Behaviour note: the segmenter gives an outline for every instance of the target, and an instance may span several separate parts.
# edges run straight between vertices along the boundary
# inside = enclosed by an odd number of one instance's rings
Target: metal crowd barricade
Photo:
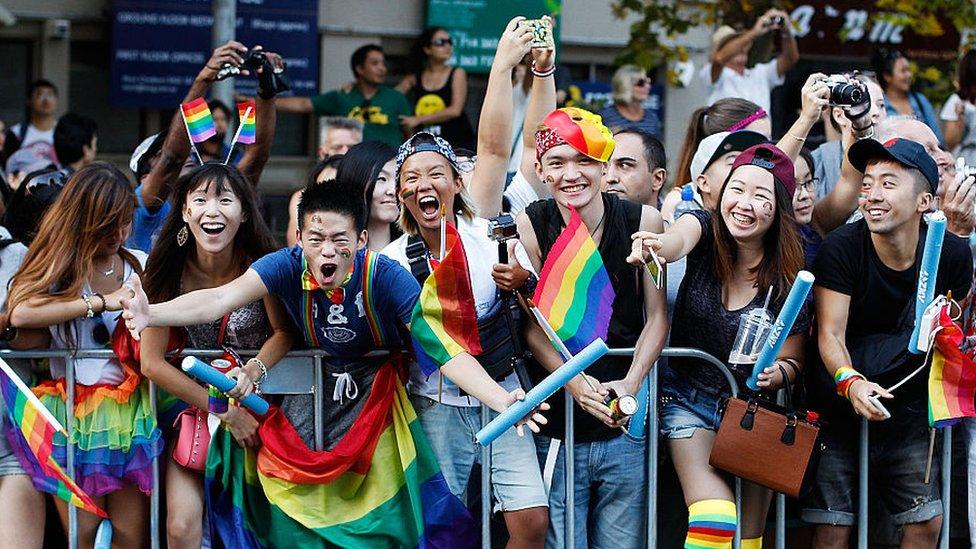
[[[272,369],[262,387],[262,394],[281,395],[312,394],[314,401],[315,450],[321,450],[324,445],[321,411],[324,403],[324,373],[321,362],[328,354],[318,350],[292,351]],[[656,366],[651,369],[647,410],[648,490],[646,537],[648,547],[655,548],[658,536],[656,499],[658,483],[657,458],[659,453],[658,418],[655,412],[659,386]],[[84,358],[113,358],[113,351],[106,349],[87,350],[42,350],[22,351],[0,350],[0,358],[28,359],[65,358],[66,396],[69,403],[74,401],[74,360]],[[567,398],[566,403],[564,462],[566,490],[566,547],[572,549],[575,545],[574,528],[574,480],[573,399]],[[868,441],[867,420],[862,419],[860,436],[857,544],[859,549],[868,549]],[[939,542],[940,549],[948,549],[950,525],[951,428],[944,428],[940,476],[943,507],[943,522]],[[490,448],[485,446],[482,450],[481,509],[482,548],[490,548],[491,493],[490,488]],[[150,539],[152,549],[160,548],[161,526],[159,520],[160,508],[159,457],[153,460],[153,489],[150,495]],[[690,348],[663,348],[661,356],[698,358],[716,367],[730,384],[734,395],[737,391],[733,375],[721,361],[702,351]],[[775,500],[776,549],[785,548],[785,496],[777,494]],[[68,506],[68,546],[73,549],[78,546],[77,511],[74,506]],[[193,355],[202,358],[221,358],[224,351],[188,349],[182,352],[183,356]],[[74,479],[74,444],[69,436],[66,450],[67,472]],[[73,406],[66,406],[65,428],[72,433],[75,419]],[[735,501],[737,510],[741,510],[741,479],[735,478]],[[611,349],[609,356],[633,356],[634,348]],[[154,384],[150,383],[152,412],[156,414],[156,394]],[[741,532],[737,521],[733,547],[740,548]],[[491,413],[482,406],[482,423],[487,424]],[[257,350],[240,351],[242,357],[256,356]],[[369,357],[386,356],[387,352],[379,351],[365,355]]]

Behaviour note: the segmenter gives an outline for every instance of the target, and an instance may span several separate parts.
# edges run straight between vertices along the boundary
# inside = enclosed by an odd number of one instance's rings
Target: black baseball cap
[[[863,173],[868,163],[872,161],[893,161],[907,167],[919,170],[929,183],[933,194],[937,191],[939,180],[938,166],[922,145],[914,141],[902,138],[894,138],[882,143],[873,139],[860,140],[851,147],[848,153],[848,157],[852,165],[859,171]]]

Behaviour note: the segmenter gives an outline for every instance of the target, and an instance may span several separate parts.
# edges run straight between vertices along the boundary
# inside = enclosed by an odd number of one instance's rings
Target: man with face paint
[[[405,337],[421,287],[410,273],[390,258],[368,251],[364,203],[354,183],[330,181],[323,185],[311,185],[304,191],[299,207],[299,245],[272,253],[253,263],[245,274],[220,287],[187,293],[168,302],[149,305],[137,278],[133,284],[136,297],[126,302],[124,315],[128,329],[136,339],[146,326],[187,326],[213,321],[228,312],[269,294],[277,296],[311,348],[326,350],[332,358],[325,359],[325,395],[333,395],[322,409],[325,450],[332,450],[350,434],[365,436],[356,432],[373,402],[373,386],[394,387],[396,405],[411,409],[409,402],[398,397],[405,365],[401,357],[374,359],[362,355],[381,348],[401,349],[409,339]],[[442,372],[460,387],[498,412],[524,396],[522,389],[509,392],[499,386],[469,354],[463,353],[443,366]],[[314,434],[310,416],[308,421],[294,426],[294,437],[286,442],[298,452],[310,451]],[[269,436],[290,437],[288,420],[273,412],[261,429],[262,440]],[[535,431],[538,414],[517,425],[520,434],[524,423]],[[390,457],[384,464],[400,466],[398,461]],[[436,462],[417,466],[438,468]],[[308,459],[320,459],[313,452]],[[380,465],[374,456],[373,467]],[[429,517],[415,517],[416,522]]]
[[[604,402],[611,388],[619,395],[634,395],[664,345],[668,329],[666,302],[663,290],[656,289],[645,269],[630,267],[625,260],[630,251],[629,236],[639,230],[663,231],[662,217],[655,209],[625,201],[614,195],[600,192],[601,180],[615,143],[599,116],[581,109],[565,108],[549,112],[536,135],[536,172],[554,198],[530,204],[517,220],[520,239],[534,268],[537,272],[575,208],[596,243],[616,293],[607,340],[609,347],[635,347],[634,357],[604,357],[586,370],[595,390],[577,376],[565,388],[576,402],[575,413],[575,536],[577,545],[634,547],[642,544],[646,491],[644,470],[635,466],[647,459],[645,442],[623,434]],[[566,493],[563,481],[565,466],[563,395],[562,390],[551,399],[550,420],[536,441],[544,478],[550,485],[550,524],[546,546],[564,547]],[[526,336],[530,349],[547,372],[557,369],[563,362],[539,327],[530,323]]]
[[[856,483],[857,435],[861,416],[870,420],[868,452],[872,461],[872,494],[879,494],[896,525],[902,526],[901,547],[934,547],[942,524],[939,482],[926,481],[926,466],[929,444],[926,375],[923,371],[892,392],[890,388],[923,364],[923,355],[910,355],[906,350],[913,326],[919,262],[927,229],[921,218],[928,211],[939,184],[938,166],[922,144],[897,137],[883,143],[865,139],[851,146],[848,156],[853,167],[863,174],[858,208],[864,219],[842,226],[827,236],[813,264],[819,352],[823,367],[812,365],[808,385],[811,404],[826,419],[820,433],[828,446],[821,458],[813,492],[804,503],[803,520],[816,524],[814,548],[845,547],[856,519],[853,496]],[[973,274],[971,253],[965,240],[948,233],[944,238],[935,293],[940,296],[951,290],[955,300],[966,300]],[[930,478],[939,479],[939,453],[935,455]],[[878,408],[871,397],[881,397],[888,415]]]

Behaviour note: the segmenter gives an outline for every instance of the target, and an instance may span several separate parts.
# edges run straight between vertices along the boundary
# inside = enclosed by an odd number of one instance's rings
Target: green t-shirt
[[[380,86],[374,96],[368,100],[357,87],[347,93],[340,90],[336,90],[310,97],[315,116],[342,116],[362,121],[364,125],[363,140],[380,140],[396,148],[404,141],[399,119],[400,115],[411,116],[413,112],[404,94],[388,86]]]

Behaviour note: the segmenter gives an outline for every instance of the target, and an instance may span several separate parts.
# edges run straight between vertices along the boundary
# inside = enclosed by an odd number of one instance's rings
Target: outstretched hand
[[[119,300],[123,311],[122,318],[125,320],[126,326],[134,340],[139,340],[141,332],[149,325],[149,307],[148,298],[141,285],[141,280],[137,274],[133,274],[129,281],[128,286],[132,292],[132,297]]]
[[[663,245],[660,240],[661,234],[644,231],[638,231],[632,235],[632,252],[625,260],[632,265],[640,267],[646,264],[651,258],[651,250],[653,250],[662,264],[667,263],[667,259],[658,253]]]

